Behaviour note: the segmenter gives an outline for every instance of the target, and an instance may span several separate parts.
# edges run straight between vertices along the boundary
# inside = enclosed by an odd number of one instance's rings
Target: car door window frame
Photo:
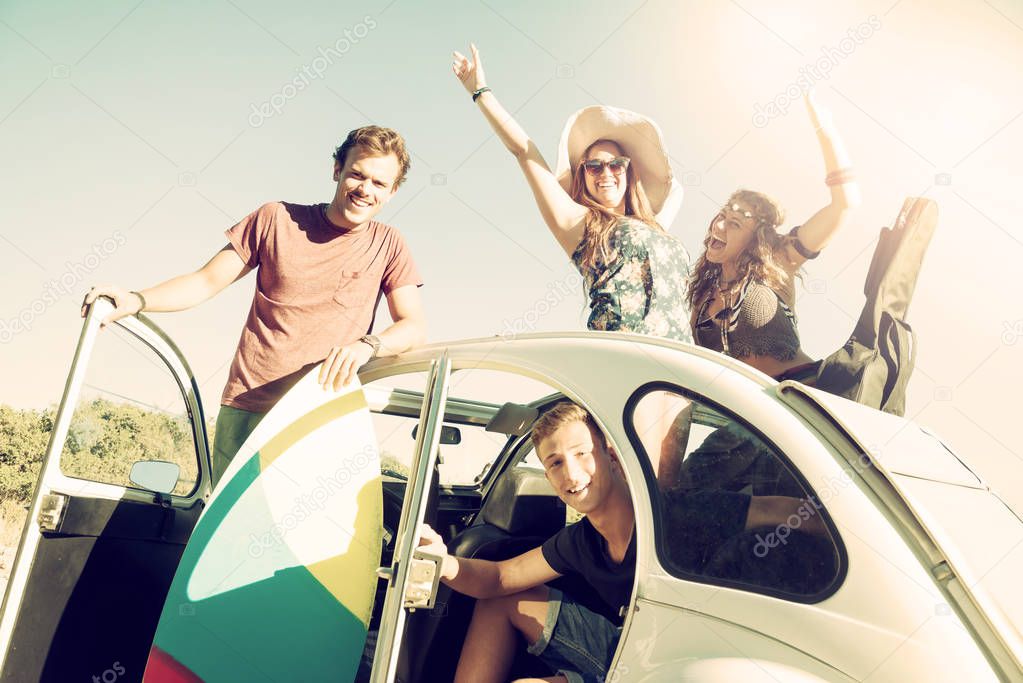
[[[474,359],[457,358],[452,361],[452,371],[467,368],[485,368],[524,376],[545,383],[552,391],[527,405],[538,407],[541,411],[562,400],[572,401],[592,411],[588,404],[573,389],[550,377],[538,375],[535,370],[518,364]],[[530,433],[519,437],[510,437],[479,487],[484,500],[498,479],[509,467],[513,467],[532,447]],[[427,358],[383,361],[378,367],[372,364],[360,372],[360,379],[365,385],[400,374],[429,371],[438,356]],[[631,600],[610,670],[615,670],[624,650],[639,595],[639,588],[642,571],[637,567],[631,591]],[[636,491],[631,491],[630,498],[637,515],[646,514],[646,509]],[[614,443],[601,415],[592,412],[600,430]],[[637,525],[637,537],[647,534],[646,530]],[[378,634],[378,648],[374,656],[374,668],[377,664],[377,655],[380,651]],[[438,349],[435,353],[447,355],[446,349]],[[629,447],[629,443],[621,443],[622,447]],[[388,614],[385,607],[384,618]]]
[[[395,679],[396,666],[407,614],[404,604],[404,597],[410,574],[411,560],[418,542],[418,531],[423,523],[424,510],[429,486],[437,456],[452,363],[445,352],[430,364],[430,373],[420,412],[420,427],[399,523],[386,594],[374,654],[371,681],[375,683],[390,683]]]
[[[825,504],[790,457],[760,430],[732,410],[697,392],[667,381],[655,381],[641,385],[629,397],[624,407],[623,425],[631,446],[637,455],[654,509],[652,515],[655,551],[659,565],[669,576],[688,581],[766,595],[795,603],[814,604],[824,601],[836,593],[844,583],[848,570],[848,555],[841,535]],[[667,537],[661,510],[662,505],[658,482],[649,456],[635,427],[634,416],[638,405],[645,398],[656,391],[666,391],[703,405],[731,419],[760,441],[787,470],[808,496],[822,502],[819,510],[837,554],[837,567],[834,578],[826,588],[814,594],[797,594],[768,587],[678,570],[666,556],[664,542]]]
[[[40,485],[44,482],[54,492],[147,503],[153,503],[158,497],[175,507],[187,508],[208,494],[210,478],[209,450],[205,426],[205,417],[194,376],[179,349],[156,324],[142,316],[124,318],[113,322],[149,349],[168,371],[179,391],[187,412],[197,461],[197,482],[189,494],[160,494],[128,484],[119,484],[90,480],[69,475],[60,470],[60,456],[67,438],[73,416],[81,398],[81,391],[100,330],[100,320],[114,308],[108,300],[100,298],[91,306],[84,324],[53,427],[53,433],[44,465],[53,459],[53,468],[40,473]],[[186,376],[191,383],[186,387],[181,381]]]

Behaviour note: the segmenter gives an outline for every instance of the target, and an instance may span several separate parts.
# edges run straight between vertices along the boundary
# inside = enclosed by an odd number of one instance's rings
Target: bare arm
[[[495,133],[517,160],[533,194],[537,205],[546,224],[562,248],[571,257],[583,237],[586,208],[575,202],[561,186],[536,146],[523,129],[501,105],[492,91],[486,91],[477,98],[477,105]],[[472,60],[457,52],[454,53],[453,71],[468,92],[472,93],[486,86],[486,82],[477,48],[471,45]]]
[[[545,560],[539,546],[514,558],[498,562],[456,557],[448,554],[440,536],[428,526],[424,524],[420,541],[420,545],[443,557],[441,572],[442,581],[458,592],[477,598],[490,598],[513,594],[547,582],[560,576]]]
[[[393,289],[386,297],[393,324],[379,334],[381,345],[377,355],[382,356],[396,355],[424,343],[426,336],[426,322],[419,288],[413,284]]]
[[[178,311],[190,308],[207,300],[251,271],[229,243],[219,251],[200,270],[175,277],[139,292],[146,301],[145,310],[156,312]],[[115,304],[115,310],[102,321],[103,325],[118,319],[141,312],[142,301],[138,296],[120,287],[105,285],[92,288],[83,301],[82,312],[83,317],[95,299],[103,295],[111,297]]]
[[[657,471],[657,477],[658,483],[662,490],[669,489],[678,483],[682,464],[687,448],[692,421],[692,403],[688,401],[686,406],[680,410],[673,421],[661,445],[661,451]]]
[[[809,500],[783,496],[751,496],[745,527],[747,530],[763,527],[787,527],[791,530],[799,530],[819,536],[827,535],[827,531],[816,506]]]
[[[832,201],[813,215],[798,230],[798,240],[805,249],[811,252],[821,251],[844,223],[851,209],[860,205],[861,201],[858,185],[853,181],[829,186]],[[811,121],[815,127],[825,164],[826,174],[851,168],[851,162],[840,137],[831,119],[830,113],[817,105],[812,96],[808,94],[805,99]],[[798,267],[807,260],[790,244],[786,246],[787,257],[794,267]]]
[[[414,285],[395,288],[386,297],[393,324],[379,334],[381,343],[376,356],[393,356],[425,342],[426,330],[425,316],[418,287]],[[331,350],[322,364],[317,381],[325,388],[332,385],[335,390],[349,383],[354,378],[358,371],[372,356],[372,347],[364,342],[356,341],[345,346],[337,346]]]
[[[661,490],[668,490],[678,483],[679,473],[686,450],[692,418],[692,404],[688,399],[670,392],[664,391],[649,395],[637,405],[634,415],[634,426],[654,470]]]

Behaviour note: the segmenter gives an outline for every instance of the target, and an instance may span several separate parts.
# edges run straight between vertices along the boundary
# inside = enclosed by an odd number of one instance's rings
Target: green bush
[[[53,426],[53,410],[38,411],[34,410],[18,410],[0,404],[0,500],[28,501],[34,488]]]
[[[116,403],[103,399],[95,399],[78,406],[73,416],[60,461],[61,471],[70,476],[119,485],[130,485],[128,474],[133,463],[144,460],[159,460],[177,463],[180,468],[179,480],[174,490],[175,494],[186,495],[194,488],[198,472],[190,424],[186,416],[177,416],[143,409],[134,404]]]
[[[73,414],[61,456],[60,467],[66,475],[127,486],[130,466],[138,460],[164,460],[179,463],[181,474],[175,493],[186,494],[194,487],[197,471],[190,425],[186,417],[146,410],[129,403],[115,403],[102,398],[80,403]],[[30,500],[54,425],[55,409],[37,410],[20,410],[0,405],[0,500],[26,502]],[[208,440],[212,444],[214,433],[212,421],[207,426]]]

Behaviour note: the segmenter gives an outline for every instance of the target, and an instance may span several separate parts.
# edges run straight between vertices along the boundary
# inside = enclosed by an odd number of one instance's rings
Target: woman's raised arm
[[[458,52],[454,52],[452,68],[455,75],[473,98],[497,136],[517,160],[533,193],[537,205],[548,227],[563,249],[571,256],[582,239],[584,232],[584,221],[587,209],[573,200],[560,185],[535,144],[512,116],[502,107],[497,98],[487,85],[478,49],[471,44],[471,60]]]
[[[860,205],[860,191],[853,174],[851,162],[832,120],[830,113],[815,102],[812,93],[807,93],[805,100],[810,119],[815,128],[825,163],[826,179],[831,195],[831,202],[817,212],[799,228],[797,239],[804,252],[790,243],[787,247],[789,259],[797,266],[802,264],[806,258],[823,249],[843,223],[850,210]]]

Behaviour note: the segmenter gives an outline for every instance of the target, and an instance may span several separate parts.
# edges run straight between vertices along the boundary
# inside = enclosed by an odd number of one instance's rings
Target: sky
[[[402,132],[414,156],[409,179],[379,216],[404,232],[422,272],[430,341],[486,336],[509,330],[583,330],[586,306],[571,266],[544,226],[521,174],[450,71],[450,52],[477,42],[490,86],[534,139],[553,167],[563,122],[577,109],[598,102],[640,111],[660,123],[675,174],[686,190],[684,206],[671,228],[696,257],[710,218],[733,190],[741,186],[775,195],[794,226],[828,202],[823,163],[812,127],[795,93],[809,82],[832,115],[855,164],[865,203],[817,260],[809,263],[796,302],[804,348],[818,358],[843,344],[861,307],[863,278],[880,228],[891,223],[908,195],[936,200],[941,214],[908,318],[920,337],[917,367],[909,391],[908,416],[937,432],[1014,505],[1023,511],[1023,449],[1014,435],[1023,375],[1023,308],[1018,265],[1023,254],[1018,162],[1023,136],[1023,5],[1009,0],[866,0],[845,3],[666,0],[588,0],[584,2],[303,2],[106,0],[103,4],[3,2],[0,11],[0,232],[0,404],[38,408],[59,401],[80,328],[77,305],[90,285],[110,282],[136,290],[199,267],[226,243],[223,231],[265,201],[322,202],[333,196],[331,152],[350,129],[373,122]],[[209,302],[185,312],[152,316],[182,349],[197,376],[208,411],[216,406],[254,287],[251,275]],[[555,306],[540,305],[554,291]]]

